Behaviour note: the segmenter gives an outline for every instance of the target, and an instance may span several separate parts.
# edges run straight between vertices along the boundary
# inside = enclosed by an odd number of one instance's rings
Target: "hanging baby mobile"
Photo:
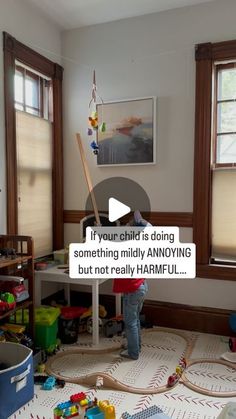
[[[96,134],[96,138],[92,141],[90,145],[92,149],[94,154],[97,155],[99,151],[99,146],[97,140],[97,132],[99,129],[102,133],[106,131],[106,124],[103,120],[103,116],[102,107],[101,105],[101,123],[98,119],[97,107],[97,103],[103,105],[103,100],[99,95],[97,92],[96,79],[95,71],[94,69],[93,76],[93,83],[91,99],[89,103],[89,106],[90,114],[88,118],[88,125],[89,123],[88,131],[88,135],[92,137],[95,133]]]

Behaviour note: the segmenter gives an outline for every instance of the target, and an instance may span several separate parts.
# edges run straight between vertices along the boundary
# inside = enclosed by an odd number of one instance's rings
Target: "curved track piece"
[[[165,391],[170,390],[167,385],[159,387],[142,388],[132,387],[124,384],[118,380],[105,373],[101,372],[94,373],[79,377],[75,378],[68,377],[60,375],[58,375],[54,372],[47,365],[47,373],[56,377],[72,383],[83,385],[90,387],[96,387],[97,380],[101,380],[102,378],[102,383],[101,387],[104,388],[122,391],[128,392],[136,394],[156,394],[161,393]]]
[[[196,359],[192,361],[189,361],[186,369],[183,373],[181,378],[181,382],[187,387],[194,391],[205,395],[219,397],[235,397],[236,395],[236,390],[234,391],[217,391],[209,390],[205,388],[191,382],[186,376],[189,367],[196,364],[204,364],[202,363],[211,364],[218,364],[223,365],[230,368],[236,372],[236,365],[233,364],[227,361],[225,361],[217,359],[206,359],[202,358],[204,359]]]

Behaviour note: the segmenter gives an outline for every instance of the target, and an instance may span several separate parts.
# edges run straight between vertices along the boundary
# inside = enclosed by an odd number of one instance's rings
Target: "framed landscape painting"
[[[156,125],[156,97],[143,98],[105,103],[97,105],[98,121],[106,123],[106,132],[101,132],[98,128],[97,135],[97,141],[99,149],[97,157],[97,162],[98,166],[121,165],[155,164],[155,147]]]

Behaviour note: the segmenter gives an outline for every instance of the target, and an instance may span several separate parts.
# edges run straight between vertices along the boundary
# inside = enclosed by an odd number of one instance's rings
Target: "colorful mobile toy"
[[[94,69],[93,76],[93,83],[91,99],[89,103],[89,108],[92,109],[90,114],[88,118],[88,125],[89,123],[88,131],[88,135],[91,136],[99,130],[102,132],[106,132],[106,124],[103,120],[99,126],[99,124],[97,111],[96,107],[98,103],[98,100],[102,105],[103,103],[103,99],[99,96],[97,92],[96,79],[95,71]],[[90,145],[92,149],[94,154],[97,155],[99,151],[99,147],[96,139],[92,141]]]
[[[93,140],[90,145],[92,149],[94,154],[97,155],[99,151],[99,147],[97,143],[95,143],[97,142]]]

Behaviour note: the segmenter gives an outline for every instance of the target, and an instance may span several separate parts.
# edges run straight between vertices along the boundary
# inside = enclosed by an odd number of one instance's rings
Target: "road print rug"
[[[236,369],[216,363],[198,363],[192,365],[186,372],[186,377],[189,382],[201,387],[210,392],[212,390],[217,392],[218,397],[200,393],[187,387],[180,382],[173,388],[159,394],[134,394],[126,392],[99,388],[90,388],[68,382],[63,389],[54,389],[50,391],[42,390],[39,385],[35,386],[35,395],[33,400],[13,414],[10,419],[53,419],[53,409],[60,403],[69,399],[70,395],[83,391],[87,392],[91,398],[96,397],[100,400],[108,399],[116,407],[116,417],[120,419],[122,412],[137,413],[151,406],[156,405],[162,409],[165,414],[174,419],[216,419],[225,405],[230,401],[234,401],[235,397],[231,396],[222,398],[220,392],[236,392]],[[53,370],[67,377],[76,377],[101,371],[105,372],[126,385],[141,388],[156,388],[166,385],[168,378],[174,371],[180,360],[187,355],[190,360],[195,360],[200,358],[216,360],[220,358],[220,355],[228,350],[227,338],[219,336],[156,328],[149,331],[144,331],[142,339],[142,351],[137,361],[121,358],[117,349],[102,355],[89,353],[77,354],[67,352],[77,347],[90,349],[90,345],[82,341],[80,345],[66,345],[62,348],[64,352],[63,357],[57,358],[52,362]],[[100,339],[104,347],[115,345],[121,341],[118,337],[114,339]]]

